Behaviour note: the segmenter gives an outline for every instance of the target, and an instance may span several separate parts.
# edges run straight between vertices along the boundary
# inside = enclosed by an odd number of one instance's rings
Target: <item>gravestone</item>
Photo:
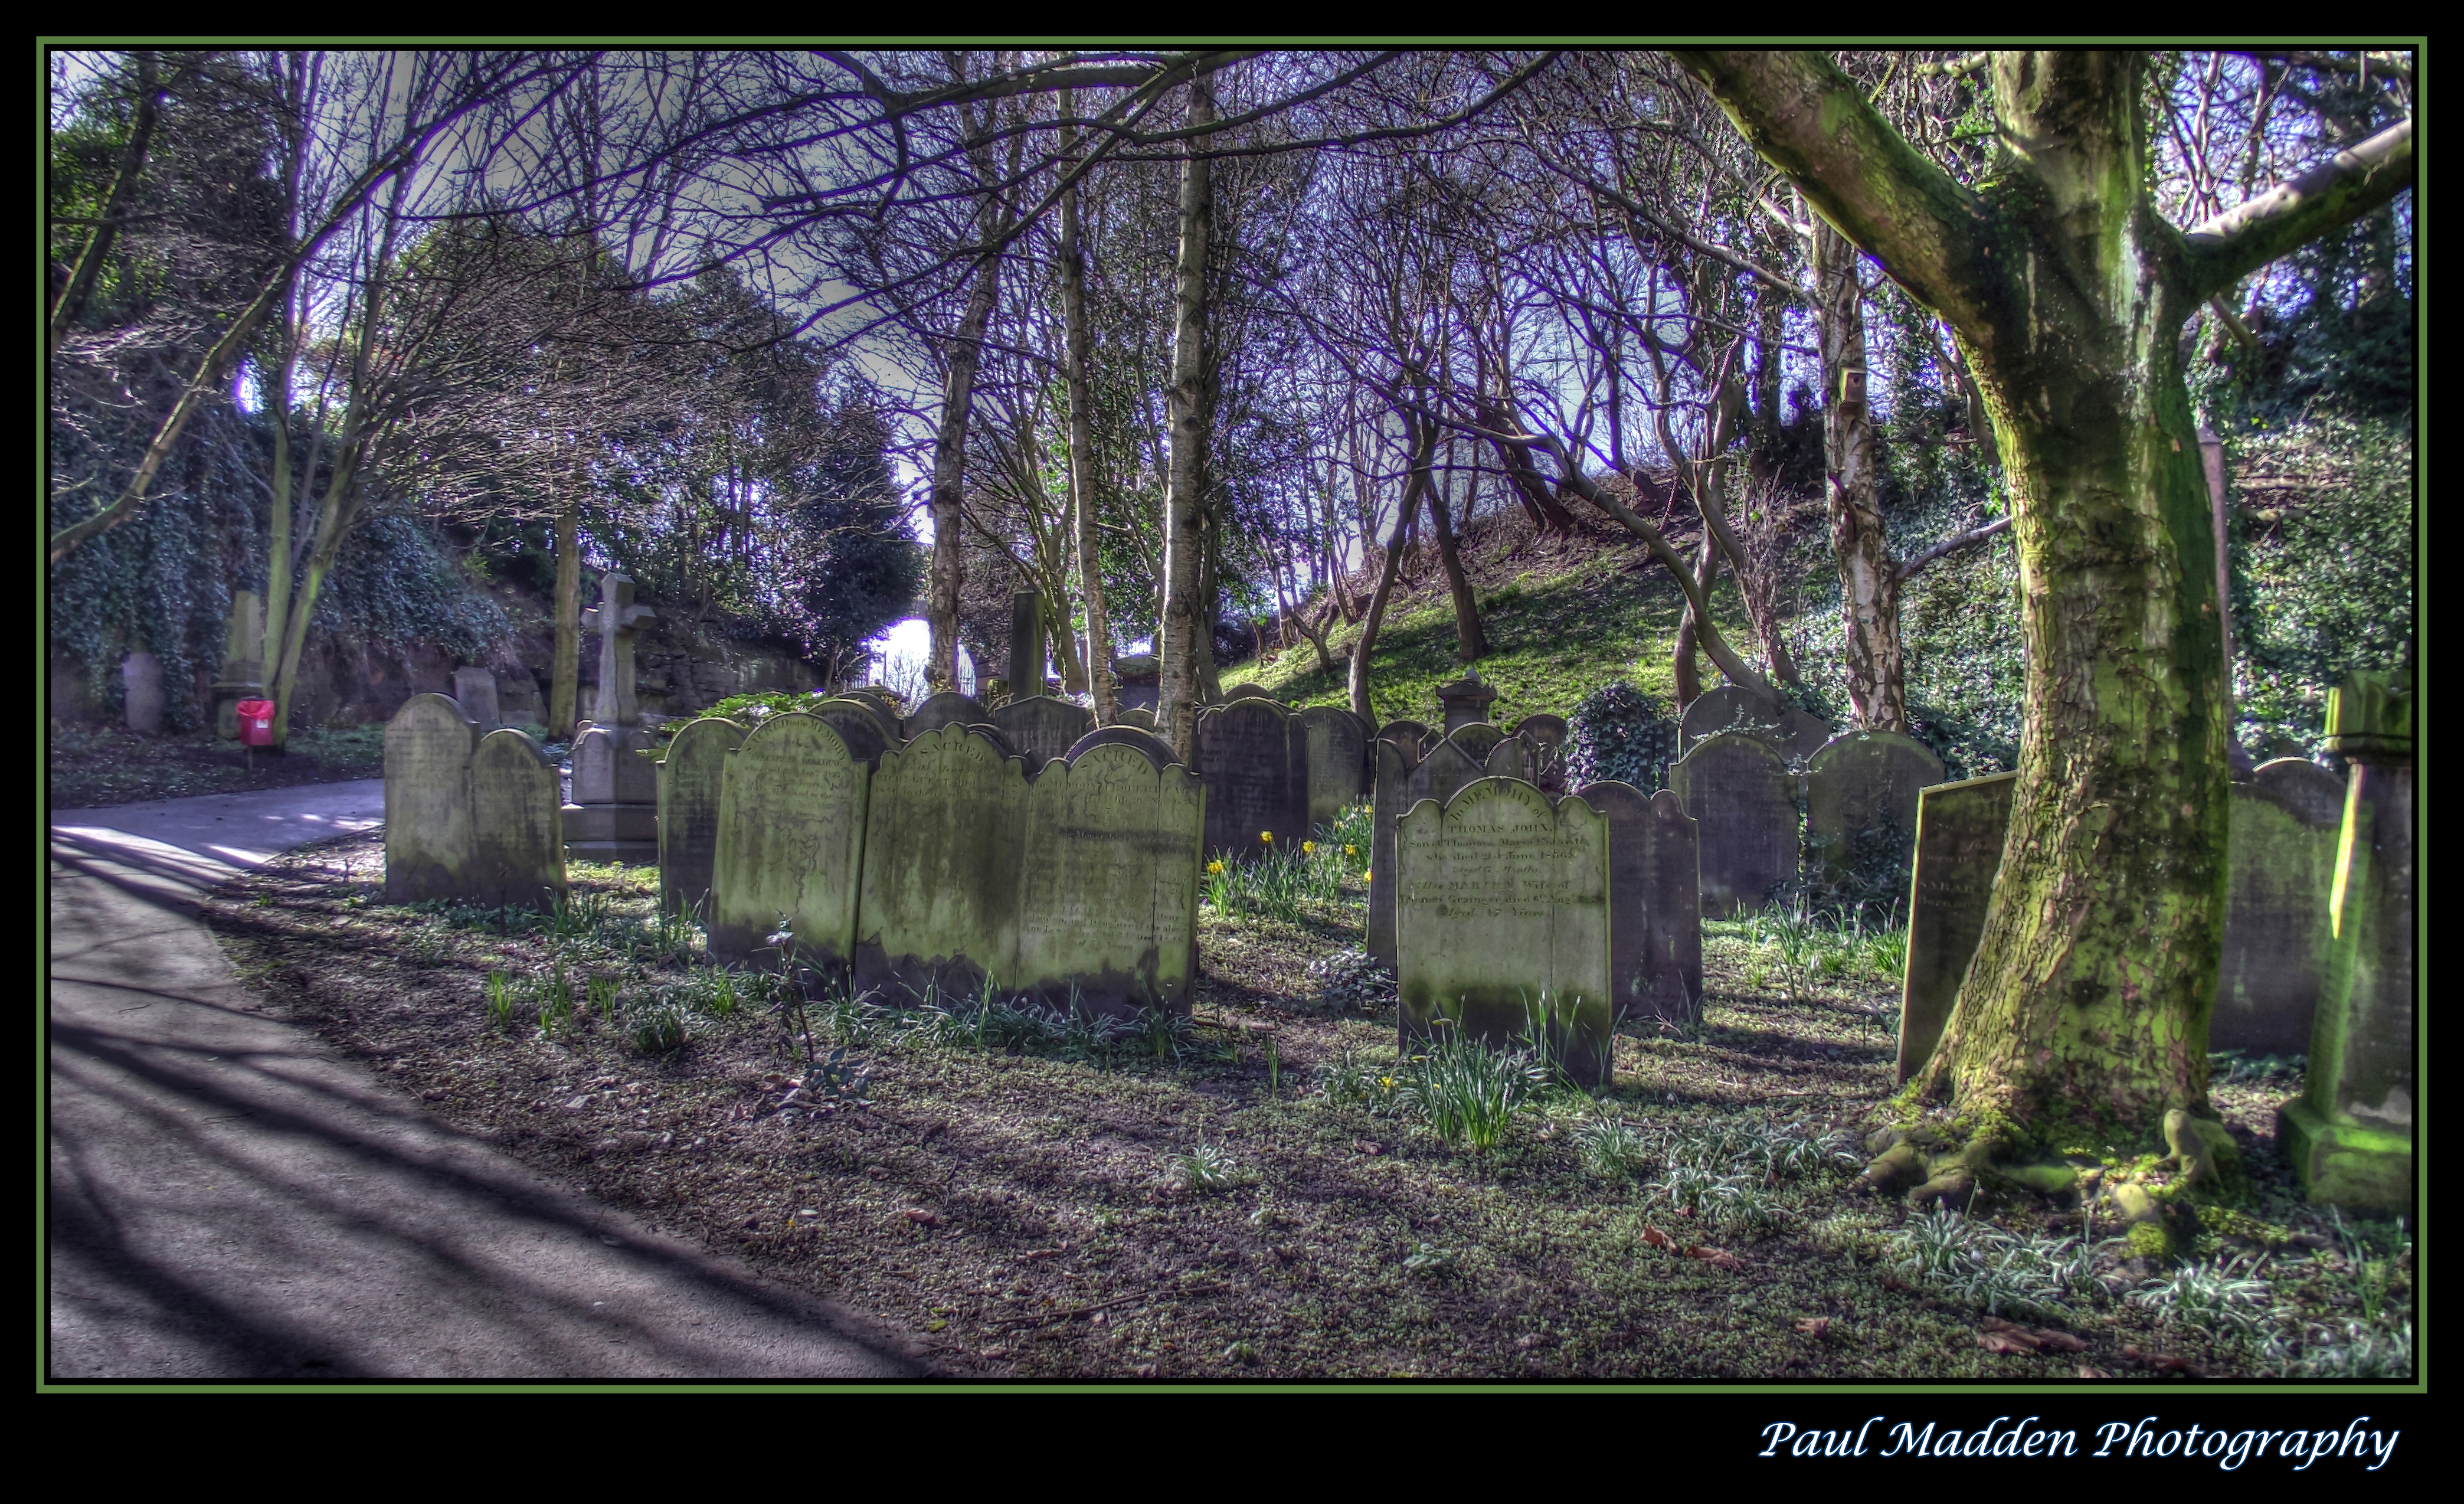
[[[781,959],[766,938],[785,924],[793,934],[796,958],[805,972],[844,967],[853,956],[870,772],[828,723],[810,715],[792,713],[769,717],[726,756],[710,897],[707,950],[714,962],[776,968]]]
[[[1156,729],[1154,709],[1150,706],[1131,706],[1118,710],[1115,724],[1143,730],[1152,733]]]
[[[1361,802],[1370,778],[1368,742],[1359,719],[1344,708],[1319,706],[1301,711],[1298,718],[1307,739],[1309,776],[1309,821],[1313,829],[1333,823],[1344,809]]]
[[[583,629],[600,636],[599,676],[593,720],[595,725],[629,729],[641,724],[636,683],[636,634],[639,624],[657,615],[651,608],[634,603],[635,582],[619,572],[603,576],[600,604],[583,612]]]
[[[256,591],[244,589],[233,592],[220,671],[212,688],[217,734],[226,741],[239,737],[236,704],[243,699],[266,697],[263,677],[263,601]]]
[[[2306,758],[2279,758],[2256,766],[2251,781],[2311,825],[2340,826],[2345,800],[2345,782]]]
[[[1921,790],[1944,782],[1944,763],[1927,746],[1901,733],[1859,731],[1845,734],[1823,746],[1807,763],[1804,781],[1806,803],[1804,854],[1808,879],[1821,896],[1847,903],[1869,902],[1896,907],[1904,901]]]
[[[165,702],[161,661],[157,655],[149,652],[132,652],[123,659],[121,669],[123,684],[123,719],[126,730],[144,735],[158,735],[162,730]]]
[[[1760,739],[1737,733],[1720,733],[1706,738],[1669,769],[1669,784],[1698,826],[1702,912],[1707,917],[1725,918],[1759,909],[1798,874],[1799,844],[1796,780],[1779,754]]]
[[[1033,590],[1020,590],[1013,594],[1011,620],[1011,640],[1007,681],[1013,700],[1044,696],[1046,682],[1045,635],[1040,593]]]
[[[832,698],[822,701],[809,712],[832,725],[846,741],[852,756],[869,764],[876,764],[884,752],[899,744],[894,721],[889,730],[884,730],[882,715],[868,702],[843,698]]]
[[[1061,763],[1048,765],[1028,789],[1019,879],[1012,885],[1020,899],[1016,955],[1003,976],[1007,984],[1052,1006],[1117,1016],[1152,1009],[1186,1012],[1195,977],[1198,886],[1203,841],[1205,789],[1201,781],[1173,763],[1169,745],[1148,737],[1143,746],[1126,739],[1139,734],[1116,726],[1089,734]]]
[[[1560,794],[1566,791],[1566,754],[1570,726],[1566,719],[1547,712],[1525,718],[1518,723],[1516,734],[1530,743],[1532,760],[1536,770],[1532,779],[1547,792]]]
[[[2331,930],[2302,1095],[2278,1113],[2278,1145],[2313,1202],[2390,1214],[2414,1210],[2415,1041],[2413,788],[2413,699],[2384,675],[2356,674],[2330,695],[2326,745],[2347,762],[2347,788],[2332,890]]]
[[[1485,777],[1444,801],[1423,800],[1403,816],[1397,827],[1397,935],[1401,1038],[1406,1051],[1444,1018],[1465,1037],[1501,1047],[1546,1028],[1552,1052],[1574,1081],[1593,1086],[1609,1079],[1612,1031],[1608,823],[1581,798],[1551,803],[1534,785]]]
[[[989,714],[981,703],[970,697],[952,691],[942,691],[928,697],[901,724],[901,736],[909,740],[950,724],[971,725],[990,723]]]
[[[883,686],[868,685],[842,690],[838,697],[860,699],[874,706],[889,722],[891,736],[896,736],[896,725],[901,713],[900,703]]]
[[[1377,773],[1373,795],[1372,845],[1366,946],[1372,959],[1392,970],[1397,964],[1397,833],[1401,816],[1423,799],[1442,802],[1487,774],[1483,765],[1473,763],[1457,744],[1441,739],[1426,760],[1407,761],[1400,749],[1381,737],[1375,748]]]
[[[711,913],[710,901],[724,779],[730,757],[745,741],[745,728],[724,718],[700,718],[681,728],[671,742],[666,759],[657,766],[659,868],[662,911],[707,920]]]
[[[1760,736],[1778,725],[1783,707],[1781,700],[1768,690],[1728,682],[1703,693],[1685,707],[1680,718],[1678,757],[1683,758],[1700,741],[1721,731],[1740,731]]]
[[[1898,1079],[1903,1085],[1925,1064],[1937,1045],[1980,939],[2008,829],[2016,772],[2008,772],[1925,788],[1921,790],[1909,903],[1909,928],[1899,1034]]]
[[[1483,762],[1485,772],[1489,776],[1504,776],[1536,784],[1533,746],[1519,736],[1502,737],[1489,750]]]
[[[1071,745],[1094,727],[1092,711],[1051,696],[1038,696],[1013,700],[994,711],[991,719],[1024,761],[1030,777],[1041,772],[1047,763],[1066,757]]]
[[[2297,1055],[2308,1052],[2327,956],[2332,946],[2331,901],[2342,810],[2322,820],[2310,789],[2279,774],[2275,780],[2231,784],[2230,876],[2217,992],[2210,1026],[2210,1051],[2240,1051],[2250,1057]],[[2331,776],[2305,761],[2299,764],[2332,782]]]
[[[493,673],[485,667],[459,667],[451,675],[452,696],[462,706],[466,715],[486,734],[504,724],[500,712],[496,681]]]
[[[1150,733],[1132,726],[1117,725],[1091,730],[1068,749],[1067,758],[1073,761],[1097,746],[1121,745],[1133,747],[1157,766],[1177,765],[1177,761],[1169,743]]]
[[[466,898],[473,885],[475,864],[470,773],[478,732],[454,700],[440,694],[413,695],[386,725],[385,735],[385,897],[387,904]]]
[[[1617,1018],[1649,1017],[1680,1025],[1699,1018],[1703,994],[1702,941],[1696,826],[1674,793],[1664,789],[1650,795],[1620,782],[1597,782],[1584,785],[1576,794],[1607,823],[1610,971],[1612,1006]]]
[[[1199,711],[1195,735],[1195,770],[1206,785],[1205,811],[1208,853],[1241,858],[1264,852],[1271,844],[1293,850],[1309,835],[1308,741],[1305,727],[1282,706],[1267,700],[1242,698]],[[1272,833],[1272,844],[1262,840],[1262,833]]]
[[[1461,727],[1488,720],[1488,705],[1495,699],[1498,691],[1480,679],[1477,669],[1467,671],[1464,679],[1439,686],[1435,692],[1441,704],[1443,731],[1450,734]]]
[[[1243,698],[1255,698],[1280,702],[1273,695],[1256,683],[1244,681],[1223,689],[1216,703],[1224,703]]]
[[[905,1006],[929,997],[962,1001],[988,977],[1001,978],[1016,952],[1027,787],[1022,763],[992,740],[952,724],[917,737],[884,757],[869,785],[853,982],[858,990],[878,989],[885,1000]]]
[[[482,734],[471,758],[470,799],[473,851],[469,900],[485,907],[518,907],[548,913],[566,893],[565,852],[561,823],[558,768],[537,742],[520,730],[497,729]]]
[[[1455,741],[1474,762],[1485,763],[1490,753],[1500,743],[1507,740],[1505,732],[1497,726],[1485,722],[1474,722],[1448,729],[1445,740]]]
[[[572,754],[572,803],[562,807],[562,823],[569,857],[583,861],[648,865],[658,859],[656,767],[646,755],[655,745],[650,734],[638,728],[594,725],[574,740]]]

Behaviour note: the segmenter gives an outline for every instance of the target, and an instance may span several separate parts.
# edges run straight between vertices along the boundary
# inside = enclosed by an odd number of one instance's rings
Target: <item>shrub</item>
[[[1678,722],[1652,697],[1628,683],[1612,682],[1586,695],[1569,718],[1568,776],[1570,786],[1599,781],[1623,781],[1648,794],[1664,786],[1666,764],[1676,757]]]

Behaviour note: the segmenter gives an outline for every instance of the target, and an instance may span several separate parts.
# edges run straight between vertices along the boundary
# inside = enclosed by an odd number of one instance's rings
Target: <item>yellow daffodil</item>
[[[1301,846],[1301,850],[1304,855],[1313,854],[1316,848],[1314,841],[1304,841]]]
[[[1357,854],[1355,846],[1347,844],[1344,849],[1344,853],[1349,856]]]
[[[1221,874],[1225,869],[1225,865],[1221,859],[1209,861],[1206,870],[1210,874]]]
[[[1271,844],[1274,838],[1271,830],[1261,831],[1260,839],[1263,843]]]
[[[1365,884],[1372,882],[1374,874],[1371,872],[1363,872],[1360,880]]]

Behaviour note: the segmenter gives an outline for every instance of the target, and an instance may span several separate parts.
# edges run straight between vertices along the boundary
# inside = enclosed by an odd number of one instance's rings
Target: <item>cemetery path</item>
[[[287,848],[381,823],[383,783],[361,782],[52,813],[50,835],[48,1366],[52,1380],[781,1377],[891,1378],[924,1371],[907,1345],[853,1317],[558,1186],[481,1140],[447,1128],[301,1028],[268,1015],[195,916],[202,893]]]

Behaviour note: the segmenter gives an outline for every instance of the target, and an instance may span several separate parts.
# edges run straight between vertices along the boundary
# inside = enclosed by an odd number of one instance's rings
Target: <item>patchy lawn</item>
[[[276,756],[259,748],[252,759],[238,742],[223,741],[211,730],[148,737],[114,728],[77,728],[54,724],[47,742],[48,802],[53,808],[89,808],[121,804],[375,778],[383,775],[383,729],[381,725],[294,732],[287,752]]]
[[[651,875],[577,867],[574,902],[561,920],[381,905],[382,840],[369,834],[297,852],[217,897],[208,915],[243,971],[291,1012],[454,1124],[661,1225],[922,1334],[947,1372],[1024,1376],[2067,1378],[2342,1371],[2384,1361],[2411,1299],[2412,1245],[2394,1226],[2341,1228],[2294,1199],[2273,1150],[2274,1114],[2299,1077],[2259,1073],[2216,1092],[2256,1183],[2246,1205],[2210,1212],[2187,1292],[2147,1295],[2160,1271],[2067,1212],[2029,1199],[1931,1222],[1855,1190],[1866,1118],[1891,1092],[1896,992],[1887,942],[1786,947],[1749,921],[1707,927],[1707,1015],[1695,1029],[1628,1028],[1610,1092],[1537,1091],[1491,1153],[1440,1141],[1397,1090],[1393,986],[1358,955],[1359,886],[1273,919],[1206,908],[1195,1023],[1111,1034],[961,1000],[935,1013],[812,1004],[802,1020],[769,1003],[766,979],[694,964],[690,935],[656,925]],[[1947,1246],[2001,1236],[1994,1258],[2063,1276],[1980,1280]]]

